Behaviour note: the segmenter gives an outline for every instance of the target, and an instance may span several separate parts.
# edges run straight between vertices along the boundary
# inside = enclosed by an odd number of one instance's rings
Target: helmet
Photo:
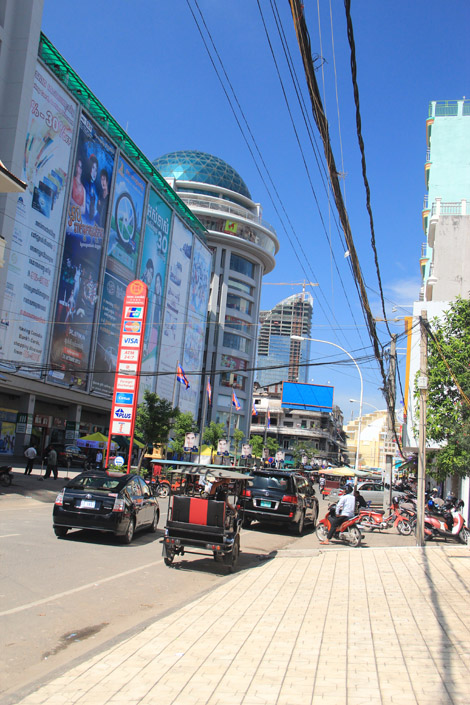
[[[345,493],[348,494],[352,492],[353,491],[353,487],[350,485],[346,485],[345,489]]]

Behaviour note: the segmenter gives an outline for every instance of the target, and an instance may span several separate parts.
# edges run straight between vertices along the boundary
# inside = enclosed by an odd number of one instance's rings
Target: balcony
[[[457,202],[442,202],[442,198],[436,198],[433,203],[430,213],[428,236],[428,243],[430,247],[434,247],[435,237],[435,232],[438,221],[441,216],[463,216],[467,214],[467,198]]]

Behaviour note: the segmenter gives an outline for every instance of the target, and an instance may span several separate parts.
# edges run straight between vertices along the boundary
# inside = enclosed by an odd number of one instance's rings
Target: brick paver
[[[467,705],[470,670],[470,551],[467,547],[449,546],[414,548],[282,551],[275,559],[239,574],[210,593],[152,624],[146,629],[76,667],[22,699],[22,705],[218,705],[360,705],[372,703],[388,705]]]

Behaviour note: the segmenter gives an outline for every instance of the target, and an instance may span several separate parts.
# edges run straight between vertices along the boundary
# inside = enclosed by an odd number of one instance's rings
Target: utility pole
[[[388,381],[389,379],[389,411],[387,419],[387,425],[386,438],[385,442],[388,447],[393,437],[393,431],[395,424],[395,420],[392,415],[391,407],[395,410],[396,392],[396,349],[397,335],[393,333],[391,341],[390,354]],[[391,506],[392,496],[393,464],[394,454],[387,452],[385,454],[385,466],[384,489],[383,507],[385,511]]]
[[[424,546],[424,520],[425,498],[426,453],[426,425],[427,403],[428,376],[427,373],[427,331],[426,327],[427,319],[427,311],[422,309],[420,319],[421,338],[420,345],[420,375],[418,379],[418,386],[420,393],[419,418],[419,439],[418,462],[417,511],[416,540],[417,546]]]

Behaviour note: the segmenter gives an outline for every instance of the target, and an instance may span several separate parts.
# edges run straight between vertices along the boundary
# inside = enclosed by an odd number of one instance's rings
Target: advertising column
[[[18,197],[15,221],[6,277],[5,297],[0,315],[0,360],[14,364],[23,363],[28,366],[28,370],[20,370],[21,374],[39,377],[45,361],[47,336],[51,314],[51,303],[57,265],[61,222],[63,213],[72,141],[77,112],[77,106],[49,73],[38,63],[36,67],[24,154],[22,178],[28,184],[25,193]]]
[[[109,430],[106,460],[106,468],[108,465],[109,453],[112,435],[121,435],[129,438],[128,468],[130,468],[138,393],[145,325],[147,310],[147,297],[148,289],[146,284],[139,280],[135,280],[127,286],[124,302],[116,372]]]
[[[67,217],[63,256],[58,285],[58,297],[51,346],[50,361],[52,369],[49,373],[50,381],[82,389],[86,388],[93,326],[95,314],[100,267],[109,203],[109,190],[113,172],[115,148],[100,129],[82,113],[76,154],[74,164],[74,174]]]

